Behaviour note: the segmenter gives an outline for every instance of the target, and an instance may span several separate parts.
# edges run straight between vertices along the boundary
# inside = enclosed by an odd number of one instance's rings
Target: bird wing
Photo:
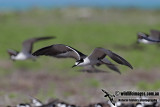
[[[109,68],[114,71],[118,72],[120,75],[121,73],[117,66],[111,63],[107,58],[103,58],[102,61],[103,63],[104,61],[103,65],[104,64]],[[111,64],[108,64],[109,63]]]
[[[95,48],[93,52],[88,56],[89,59],[96,60],[98,59],[99,60],[103,59],[107,54],[111,59],[120,64],[125,65],[131,68],[132,70],[133,68],[130,63],[125,60],[125,59],[118,55],[109,50],[102,48]]]
[[[92,65],[86,65],[88,66],[83,66],[83,69],[78,70],[81,72],[95,73],[107,73],[109,72],[99,69],[96,68]]]
[[[156,39],[153,39],[149,37],[143,37],[143,39],[145,39],[151,42],[160,43],[160,40]]]
[[[22,48],[22,52],[27,53],[31,53],[32,52],[33,44],[33,43],[38,41],[50,39],[54,38],[56,37],[47,36],[49,37],[41,37],[33,38],[26,40],[22,43],[23,47]]]
[[[20,52],[14,50],[8,49],[7,51],[10,56],[12,55],[15,56]]]
[[[152,30],[154,29],[150,30],[150,34],[149,38],[155,40],[160,40],[160,31],[156,30]]]
[[[48,46],[40,49],[33,53],[34,56],[39,56],[43,55],[56,57],[59,58],[73,58],[77,60],[81,60],[79,59],[83,56],[86,56],[84,54],[69,46],[62,44],[57,44],[49,46]]]

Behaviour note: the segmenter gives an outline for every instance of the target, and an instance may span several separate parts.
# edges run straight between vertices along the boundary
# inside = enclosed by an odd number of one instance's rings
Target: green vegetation
[[[111,10],[91,9],[87,8],[83,10],[76,8],[69,8],[67,9],[43,10],[35,9],[27,11],[19,12],[1,12],[0,15],[0,54],[1,61],[0,62],[0,77],[7,75],[13,72],[21,69],[28,71],[41,71],[43,70],[50,73],[54,72],[54,76],[55,75],[59,74],[57,81],[63,77],[67,77],[72,78],[78,76],[80,72],[74,72],[79,69],[78,67],[71,69],[71,67],[74,63],[74,59],[62,59],[60,60],[55,58],[43,57],[38,58],[36,62],[30,61],[18,61],[14,62],[14,63],[10,61],[6,51],[8,49],[16,49],[20,51],[23,40],[33,37],[52,35],[57,37],[56,39],[35,43],[34,47],[34,51],[42,47],[54,44],[65,44],[71,46],[88,55],[92,52],[95,47],[101,47],[109,49],[123,57],[132,64],[135,70],[140,69],[146,70],[147,69],[159,68],[160,60],[160,47],[156,45],[143,45],[145,44],[134,45],[136,41],[137,35],[136,37],[137,32],[142,32],[149,33],[149,29],[155,29],[160,30],[160,11],[142,10],[131,9],[125,10],[109,9]],[[35,92],[39,92],[38,98],[43,99],[47,99],[43,96],[48,95],[45,97],[54,97],[55,93],[54,91],[55,87],[51,85],[50,89],[40,89]],[[144,90],[155,90],[159,89],[159,82],[157,82],[152,85],[145,82],[141,82],[137,84],[137,88]],[[87,80],[84,78],[85,85],[96,88],[101,86],[99,81],[95,79],[91,78],[87,78]],[[129,71],[129,67],[119,66],[121,71]],[[3,67],[3,61],[8,61],[9,65],[7,67]],[[64,92],[66,97],[73,93],[68,92]],[[102,66],[102,69],[108,70],[106,66]],[[113,78],[112,82],[114,82],[116,78]],[[9,96],[14,98],[14,95]],[[66,81],[64,78],[64,85]],[[80,90],[83,86],[79,88]],[[5,86],[9,86],[9,84]]]
[[[156,91],[160,89],[160,81],[157,81],[153,83],[149,83],[144,81],[140,82],[137,84],[137,87],[141,90],[152,91],[150,90],[155,91]]]
[[[92,87],[96,88],[100,86],[100,82],[93,78],[91,79],[90,79],[86,82],[89,82],[86,84]]]
[[[132,47],[132,44],[136,42],[136,33],[140,31],[148,33],[150,29],[156,29],[160,28],[160,16],[159,11],[155,11],[129,10],[113,10],[87,9],[85,10],[88,15],[84,16],[80,10],[80,9],[71,8],[64,10],[66,9],[48,10],[50,11],[44,10],[33,10],[22,12],[15,12],[1,13],[0,18],[0,35],[1,33],[0,40],[0,44],[3,48],[0,48],[0,57],[4,60],[8,60],[8,56],[6,52],[7,49],[14,49],[21,50],[21,42],[26,39],[32,37],[48,35],[55,35],[58,39],[36,43],[34,46],[34,50],[38,49],[42,47],[58,43],[66,44],[74,47],[87,54],[89,54],[96,47],[103,47],[112,50],[125,58],[136,68],[151,68],[159,65],[160,61],[159,56],[159,47],[154,45],[147,45],[139,44],[144,48],[140,49],[136,49]],[[39,64],[34,65],[32,61],[30,61],[31,64],[25,64],[22,61],[20,65],[35,67]],[[69,60],[66,64],[64,60],[59,63],[64,62],[64,67],[68,66],[70,67],[74,61],[69,64]],[[58,66],[60,64],[55,64]]]
[[[45,99],[56,98],[55,92],[54,88],[56,87],[52,84],[49,84],[49,88],[40,89],[37,95],[35,96],[38,98],[43,101],[47,100]]]

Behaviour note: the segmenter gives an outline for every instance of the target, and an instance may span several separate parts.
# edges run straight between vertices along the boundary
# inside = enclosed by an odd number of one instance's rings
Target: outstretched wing
[[[147,37],[142,37],[145,39],[151,42],[160,43],[160,40],[156,39],[158,40]]]
[[[120,75],[121,73],[117,66],[111,63],[107,58],[104,58],[100,61],[105,62],[102,64],[104,64],[109,68],[114,71],[118,72]],[[108,64],[109,63],[111,64]]]
[[[84,56],[84,54],[69,46],[62,44],[56,44],[54,45],[48,46],[40,49],[33,53],[34,56],[39,56],[43,55],[56,57],[59,58],[73,58],[77,60],[80,60],[80,58],[86,56],[85,54]]]
[[[125,60],[125,59],[118,55],[109,50],[102,48],[95,48],[93,52],[90,54],[88,58],[91,59],[95,60],[94,59],[96,60],[99,59],[97,60],[102,59],[107,55],[111,58],[111,59],[120,64],[125,65],[131,68],[132,70],[133,68],[130,63]]]
[[[160,40],[160,31],[156,30],[152,30],[154,29],[150,30],[150,34],[149,38],[155,40]]]
[[[56,37],[52,37],[50,36],[48,37],[43,37],[33,38],[26,40],[22,43],[23,47],[22,48],[22,52],[27,53],[31,53],[32,51],[33,46],[34,42],[41,41],[41,40],[45,40],[54,38]]]

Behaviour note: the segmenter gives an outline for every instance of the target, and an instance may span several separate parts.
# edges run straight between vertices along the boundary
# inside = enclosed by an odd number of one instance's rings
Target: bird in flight
[[[23,60],[30,59],[35,60],[36,58],[36,57],[32,55],[33,44],[38,41],[51,39],[56,37],[50,37],[52,36],[48,37],[42,37],[32,38],[25,40],[22,44],[22,48],[21,52],[20,52],[13,50],[10,49],[7,51],[10,56],[10,57],[13,61],[16,60]]]
[[[110,62],[106,57],[107,56],[108,56],[113,60],[118,63],[122,65],[125,65],[131,68],[132,70],[133,68],[130,63],[125,60],[125,59],[109,50],[102,48],[95,48],[93,52],[88,56],[77,50],[67,45],[61,44],[56,44],[42,48],[38,50],[33,53],[33,56],[39,56],[43,55],[47,56],[51,56],[59,58],[72,58],[76,59],[76,61],[74,65],[72,67],[80,66],[84,66],[84,67],[88,66],[93,67],[96,65],[96,66],[100,66],[100,65],[104,64],[111,69],[119,73],[120,73],[120,72],[116,65]]]
[[[150,30],[150,35],[149,35],[145,33],[139,32],[137,35],[137,42],[140,43],[149,44],[160,43],[160,31],[156,30]]]

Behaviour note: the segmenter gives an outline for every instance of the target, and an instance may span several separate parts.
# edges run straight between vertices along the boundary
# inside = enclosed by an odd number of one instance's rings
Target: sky
[[[10,9],[17,10],[15,9],[21,10],[35,7],[48,8],[58,8],[71,6],[88,7],[98,7],[102,8],[117,7],[122,8],[135,7],[145,9],[160,9],[160,0],[0,0],[0,10]]]

